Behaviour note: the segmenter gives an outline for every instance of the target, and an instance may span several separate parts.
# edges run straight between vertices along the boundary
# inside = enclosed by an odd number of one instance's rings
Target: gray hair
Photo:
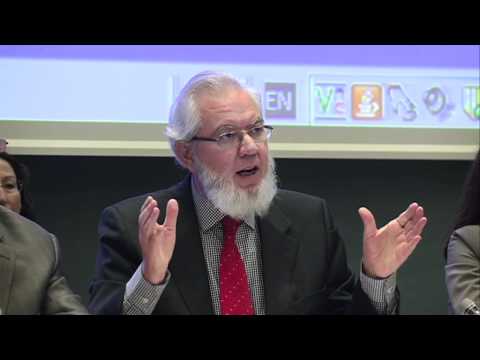
[[[198,100],[201,95],[207,93],[216,96],[220,96],[226,89],[236,89],[245,91],[249,94],[261,113],[262,108],[260,95],[257,91],[242,84],[233,76],[225,73],[210,71],[204,71],[192,77],[180,92],[170,110],[169,121],[165,133],[169,140],[171,149],[175,155],[176,160],[183,166],[175,151],[175,145],[177,141],[189,141],[197,134],[201,126],[200,110],[198,104]]]

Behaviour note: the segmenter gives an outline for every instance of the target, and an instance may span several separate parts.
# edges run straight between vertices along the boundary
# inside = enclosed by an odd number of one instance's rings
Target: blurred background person
[[[5,152],[6,150],[7,144],[8,146],[8,141],[4,140],[6,139],[0,138],[0,152]]]
[[[0,152],[0,205],[4,206],[15,212],[16,212],[33,221],[37,221],[33,211],[33,204],[31,198],[29,189],[30,175],[28,168],[17,160],[15,157],[5,152]]]
[[[60,252],[57,240],[54,235],[49,233],[34,222],[30,199],[28,195],[28,182],[29,174],[28,169],[11,155],[4,152],[0,154],[0,304],[0,314],[24,315],[35,314],[88,314],[78,295],[74,294],[60,270]]]
[[[445,272],[449,301],[449,314],[464,314],[467,306],[466,300],[474,303],[478,306],[480,303],[480,150],[479,150],[468,174],[464,186],[462,203],[453,228],[454,230],[447,242],[445,250],[446,259]]]

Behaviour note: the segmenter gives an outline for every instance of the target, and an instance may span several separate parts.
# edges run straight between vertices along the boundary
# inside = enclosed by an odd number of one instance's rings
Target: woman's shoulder
[[[451,240],[456,241],[460,241],[465,243],[480,255],[480,225],[468,225],[460,228],[456,229],[452,235]]]
[[[480,238],[480,225],[467,225],[456,229],[454,233],[462,237],[467,238]]]

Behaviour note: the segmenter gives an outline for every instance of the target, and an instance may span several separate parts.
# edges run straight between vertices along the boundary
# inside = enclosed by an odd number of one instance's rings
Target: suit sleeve
[[[99,249],[96,261],[95,273],[92,281],[90,285],[90,294],[89,311],[94,314],[122,314],[123,310],[123,302],[127,283],[130,279],[141,262],[141,257],[138,247],[135,246],[137,240],[136,236],[138,225],[133,220],[121,215],[117,208],[113,207],[108,207],[102,213],[98,229],[99,233]]]
[[[328,301],[327,306],[327,313],[332,314],[377,314],[377,311],[367,295],[363,290],[359,281],[358,282],[355,275],[348,266],[345,245],[338,230],[335,225],[331,214],[328,210],[326,204],[322,200],[322,210],[324,222],[324,226],[327,232],[327,251],[328,255],[327,284]]]
[[[49,280],[48,286],[46,291],[44,307],[43,313],[47,315],[84,315],[89,313],[83,304],[82,304],[80,296],[74,294],[68,285],[65,277],[61,274],[60,267],[61,258],[60,251],[55,235],[49,234],[51,238],[53,257],[53,269],[52,274]]]

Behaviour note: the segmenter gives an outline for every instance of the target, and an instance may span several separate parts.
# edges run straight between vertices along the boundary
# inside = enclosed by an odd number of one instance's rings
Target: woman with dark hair
[[[10,155],[4,152],[0,152],[0,296],[0,314],[11,314],[15,315],[28,314],[88,314],[87,310],[81,302],[81,298],[72,291],[60,269],[61,258],[59,246],[56,237],[35,223],[30,198],[28,192],[29,173],[27,168]]]
[[[21,163],[13,156],[5,152],[0,152],[0,205],[4,206],[12,210],[33,221],[36,220],[33,212],[33,208],[29,190],[29,186],[30,174],[27,167]]]
[[[449,314],[464,314],[468,307],[480,306],[480,150],[479,150],[470,170],[465,183],[463,196],[462,205],[454,226],[454,230],[446,245],[446,263],[445,268],[446,282],[449,299]]]

